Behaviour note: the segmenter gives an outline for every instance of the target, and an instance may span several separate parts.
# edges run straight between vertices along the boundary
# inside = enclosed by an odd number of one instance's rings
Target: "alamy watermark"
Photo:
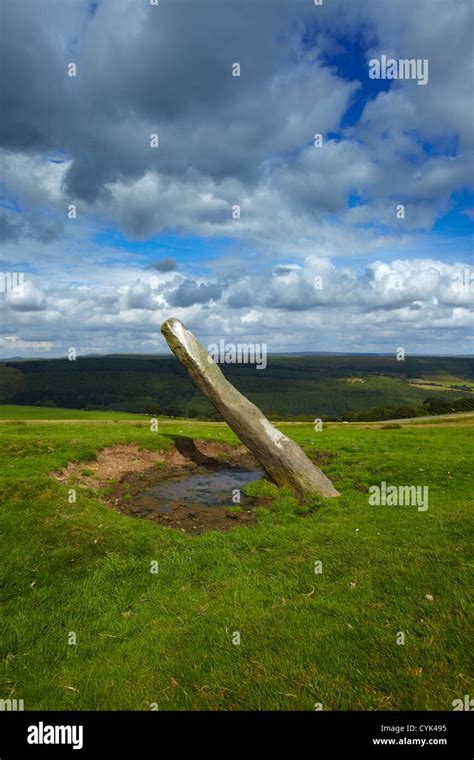
[[[452,278],[454,291],[458,293],[474,293],[474,268],[466,266],[460,271],[453,273]]]
[[[0,293],[10,293],[14,296],[21,296],[23,292],[25,280],[25,272],[0,272]]]
[[[24,699],[0,699],[0,712],[7,711],[24,711]]]
[[[454,699],[452,702],[453,711],[474,711],[474,700],[469,694],[465,694],[463,699]]]
[[[83,725],[54,725],[44,724],[41,720],[37,725],[33,724],[28,727],[27,743],[31,745],[72,745],[72,750],[80,750],[83,746]]]
[[[389,58],[385,55],[381,55],[380,59],[371,59],[369,62],[369,78],[374,79],[403,80],[417,80],[417,84],[423,86],[428,84],[429,78],[429,59],[397,59]]]
[[[218,343],[209,344],[207,348],[209,362],[228,364],[255,364],[257,369],[265,369],[267,366],[267,344],[251,343],[241,344],[227,343],[221,338]]]
[[[389,485],[383,480],[380,485],[374,485],[369,487],[369,504],[379,506],[417,506],[419,512],[423,512],[427,511],[429,502],[428,491],[428,486],[413,485],[409,486],[401,486]]]

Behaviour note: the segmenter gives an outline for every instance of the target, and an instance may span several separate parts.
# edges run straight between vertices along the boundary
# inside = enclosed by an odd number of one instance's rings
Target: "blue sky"
[[[28,273],[23,293],[0,293],[5,329],[0,355],[62,356],[71,344],[84,353],[165,350],[159,326],[168,316],[178,316],[205,341],[249,336],[266,342],[271,351],[323,350],[389,352],[401,345],[414,353],[469,353],[472,349],[472,249],[474,213],[472,110],[472,6],[465,0],[440,5],[434,15],[430,0],[392,2],[333,0],[319,8],[302,1],[270,0],[265,3],[224,2],[179,0],[153,7],[122,0],[119,14],[112,0],[55,5],[47,0],[6,2],[4,32],[9,40],[1,98],[9,105],[0,132],[0,202],[1,268]],[[422,87],[413,80],[370,79],[368,60],[382,56],[429,60],[429,83]],[[241,62],[241,77],[232,77],[233,62]],[[150,135],[159,133],[159,149],[151,148]],[[69,63],[76,64],[77,77],[68,76]],[[324,137],[321,148],[313,144],[317,132]],[[405,218],[396,217],[401,203]],[[73,203],[77,217],[68,217]]]

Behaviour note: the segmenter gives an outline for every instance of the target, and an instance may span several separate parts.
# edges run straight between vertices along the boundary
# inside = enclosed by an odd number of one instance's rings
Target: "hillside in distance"
[[[467,357],[408,357],[403,361],[397,361],[395,357],[376,355],[305,355],[269,356],[267,368],[259,371],[253,364],[221,364],[224,374],[237,388],[273,419],[381,419],[427,413],[426,401],[438,409],[434,412],[474,409],[474,359]],[[0,364],[0,403],[55,406],[76,409],[95,409],[216,419],[220,417],[188,378],[184,369],[173,356],[163,355],[152,357],[123,356],[78,357],[76,361],[61,359],[10,361]]]

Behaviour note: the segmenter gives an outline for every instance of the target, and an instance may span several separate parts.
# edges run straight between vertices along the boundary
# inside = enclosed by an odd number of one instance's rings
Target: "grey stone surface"
[[[220,413],[229,426],[243,443],[249,448],[270,477],[280,486],[286,485],[300,493],[316,493],[326,497],[335,497],[340,495],[331,482],[318,467],[310,461],[300,446],[277,430],[255,405],[244,396],[225,378],[218,365],[212,361],[205,349],[195,337],[179,320],[172,318],[163,323],[161,330],[171,349],[186,369],[194,383]]]

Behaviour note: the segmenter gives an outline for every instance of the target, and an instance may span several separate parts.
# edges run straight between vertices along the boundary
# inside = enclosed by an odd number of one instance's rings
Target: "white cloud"
[[[62,351],[72,340],[89,350],[132,350],[164,346],[158,327],[171,312],[207,338],[251,332],[273,342],[275,349],[383,349],[401,334],[423,350],[469,350],[467,316],[473,293],[453,285],[464,265],[460,238],[437,235],[433,225],[453,206],[453,193],[471,187],[473,158],[470,24],[472,8],[463,0],[435,4],[430,0],[360,3],[332,0],[317,8],[306,0],[282,1],[246,3],[244,14],[239,1],[162,3],[158,11],[129,0],[101,4],[92,20],[85,2],[62,5],[19,0],[6,6],[4,22],[8,41],[3,92],[7,116],[0,127],[0,160],[3,202],[0,215],[3,267],[29,274],[22,296],[0,295],[8,335],[18,334],[35,350]],[[322,65],[322,53],[344,52],[344,37],[364,44],[366,59],[381,54],[430,59],[429,85],[401,80],[366,103],[359,122],[341,131],[341,119],[360,90],[360,83],[338,75],[337,68]],[[114,230],[133,240],[146,240],[160,234],[234,243],[230,251],[183,257],[167,271],[152,269],[146,250],[114,246]],[[79,74],[75,81],[65,75],[65,63],[73,57]],[[242,77],[232,78],[229,67],[235,59],[242,63]],[[159,132],[160,147],[154,151],[149,146],[150,132]],[[77,205],[77,220],[67,219],[68,204]],[[398,203],[405,204],[405,219],[397,220],[395,212]],[[316,132],[324,135],[323,148],[312,145]],[[241,207],[240,220],[231,215],[236,203]]]
[[[324,350],[380,350],[389,342],[413,346],[425,353],[422,335],[428,331],[437,341],[438,350],[465,353],[469,351],[474,297],[474,272],[465,264],[449,264],[431,259],[380,261],[370,263],[362,273],[348,267],[337,267],[329,258],[306,257],[301,265],[281,264],[262,274],[213,282],[180,275],[159,285],[139,274],[126,285],[67,286],[67,295],[63,284],[43,283],[38,279],[26,282],[24,299],[17,303],[7,294],[3,295],[6,332],[10,334],[16,328],[34,352],[45,347],[35,348],[40,335],[47,333],[50,354],[64,354],[69,344],[99,351],[159,351],[165,348],[159,329],[163,321],[173,315],[181,319],[204,340],[216,340],[223,336],[247,336],[267,342],[271,351]],[[3,345],[2,355],[12,354],[8,345]],[[178,299],[177,294],[184,292],[187,297]]]

